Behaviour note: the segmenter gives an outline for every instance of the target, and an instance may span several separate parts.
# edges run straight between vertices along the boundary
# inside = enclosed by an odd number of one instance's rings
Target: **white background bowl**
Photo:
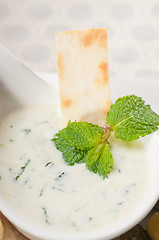
[[[148,137],[145,141],[148,141],[147,146],[147,152],[149,160],[150,168],[150,175],[147,187],[145,192],[141,200],[135,208],[128,215],[118,222],[114,223],[110,226],[88,233],[82,234],[58,233],[54,231],[47,231],[41,228],[34,225],[21,216],[17,215],[12,207],[7,205],[3,196],[0,195],[0,209],[5,216],[25,235],[31,239],[42,240],[71,240],[80,239],[84,240],[111,239],[118,236],[129,229],[135,225],[145,217],[154,205],[158,199],[159,193],[159,160],[158,162],[159,154],[159,136],[158,132]],[[110,79],[111,86],[112,98],[113,101],[120,96],[131,94],[136,94],[143,97],[146,101],[146,102],[151,104],[153,110],[159,113],[158,93],[159,85],[157,82],[153,81],[153,84],[148,83],[140,80],[135,82],[132,80],[127,81],[120,79]],[[52,86],[45,84],[45,94],[49,103],[53,98],[55,102],[58,95],[53,94],[48,97],[50,93],[56,93],[58,88],[57,75],[55,74],[47,75],[39,74],[42,76],[49,82],[52,80]],[[4,80],[9,82],[13,81],[17,84],[16,89],[21,92],[25,89],[19,86],[16,77],[16,75],[12,74],[12,78],[7,78]],[[17,64],[17,71],[21,71],[21,75],[25,78],[29,70],[26,70],[23,65],[23,71],[19,63],[19,68]],[[35,92],[38,92],[43,89],[40,87],[42,83],[36,85],[33,79],[33,84]],[[31,79],[27,82],[29,83],[25,82],[26,86],[30,83]],[[8,66],[6,66],[6,71],[8,71]],[[14,70],[12,66],[10,66],[11,70]],[[3,75],[0,79],[3,81]],[[5,101],[3,107],[5,109]],[[42,99],[45,101],[47,99]],[[142,168],[141,173],[142,175]]]

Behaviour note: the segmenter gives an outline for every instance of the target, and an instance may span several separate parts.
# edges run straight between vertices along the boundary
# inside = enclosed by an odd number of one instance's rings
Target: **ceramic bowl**
[[[150,135],[145,141],[149,163],[150,173],[148,177],[148,182],[143,196],[134,209],[130,211],[127,215],[122,218],[120,222],[115,222],[110,225],[100,229],[85,233],[78,233],[74,234],[68,233],[60,233],[53,230],[47,230],[30,222],[23,216],[17,214],[12,206],[8,206],[0,191],[0,210],[15,226],[19,231],[32,240],[103,240],[112,239],[127,231],[143,219],[150,211],[158,199],[159,195],[159,146],[159,135],[157,131],[156,133]],[[41,80],[27,69],[20,63],[2,47],[0,47],[0,92],[1,106],[3,105],[3,109],[1,107],[0,118],[2,118],[11,111],[21,106],[25,106],[31,103],[35,104],[35,94],[37,94],[36,102],[52,103],[53,101],[57,103],[58,93],[57,74],[52,74],[50,79],[47,75],[43,76],[52,81],[55,80],[52,85]],[[124,86],[120,92],[119,81],[114,79],[112,82],[112,93],[114,99],[125,94],[125,95],[130,93],[130,86],[132,83],[132,89],[133,93],[143,92],[142,97],[149,89],[150,91],[149,83],[144,85],[145,92],[143,88],[142,80],[138,82],[134,85],[134,81],[130,81],[126,84],[125,80],[120,80],[120,84]],[[158,96],[154,86],[154,92],[152,95],[154,98],[154,103],[151,104],[157,109],[155,96]],[[8,68],[10,69],[10,73],[8,75]],[[22,80],[17,76],[21,75]],[[1,64],[3,58],[3,67]],[[45,94],[40,94],[45,91]],[[142,175],[142,168],[141,173]]]

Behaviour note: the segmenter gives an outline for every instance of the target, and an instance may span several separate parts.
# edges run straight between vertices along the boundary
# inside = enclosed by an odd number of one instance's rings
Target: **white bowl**
[[[145,142],[147,146],[147,152],[150,169],[150,174],[148,183],[144,194],[141,199],[133,210],[131,210],[129,214],[119,221],[121,222],[115,222],[108,226],[110,227],[105,226],[105,227],[94,231],[82,234],[76,233],[73,234],[69,233],[61,233],[54,231],[44,229],[35,225],[31,223],[22,216],[18,215],[12,207],[7,205],[4,198],[0,194],[0,205],[2,213],[15,225],[17,229],[30,239],[37,240],[74,240],[78,239],[83,240],[111,239],[116,237],[123,233],[134,226],[139,222],[147,215],[154,205],[158,199],[159,193],[159,173],[158,175],[159,163],[158,159],[159,157],[159,137],[157,132],[148,137]],[[142,175],[142,168],[141,173]]]
[[[78,234],[64,233],[60,233],[52,230],[48,230],[38,227],[34,224],[29,222],[25,217],[17,214],[12,206],[8,206],[0,192],[0,211],[14,224],[17,229],[30,239],[37,240],[87,240],[112,239],[127,231],[143,219],[150,211],[158,199],[159,195],[159,156],[159,134],[156,132],[146,138],[145,143],[147,146],[147,152],[150,169],[150,176],[144,194],[141,199],[133,210],[119,222],[115,222],[110,225],[103,228],[86,233]],[[13,105],[13,107],[8,107],[8,101],[4,101],[8,98],[5,98],[6,91],[12,95],[15,90],[18,97],[18,103],[20,102],[20,106],[30,104],[30,97],[34,103],[34,96],[38,91],[39,100],[37,101],[48,103],[55,101],[57,104],[57,98],[58,94],[56,94],[58,86],[56,86],[57,80],[57,75],[51,75],[55,80],[52,86],[45,82],[45,83],[38,80],[38,78],[22,65],[16,62],[17,60],[4,51],[4,49],[0,49],[4,53],[0,55],[0,59],[3,55],[3,64],[6,60],[5,68],[0,66],[0,84],[6,85],[8,87],[1,88],[0,96],[4,97],[3,109],[7,109],[7,111],[1,111],[0,117],[3,117],[3,112],[6,114],[10,112],[13,108],[19,108],[18,104],[13,104],[13,97],[9,104]],[[141,81],[134,85],[134,81],[126,82],[120,79],[120,84],[122,83],[124,87],[122,89],[117,87],[118,81],[114,79],[112,82],[112,91],[118,88],[118,93],[113,95],[113,100],[120,96],[130,94],[130,89],[131,84],[136,87],[132,87],[131,93],[137,93],[141,91],[144,94],[139,94],[144,97],[145,93],[150,90],[149,83],[143,85]],[[16,75],[20,73],[23,78],[27,90],[28,88],[28,93],[26,94],[24,90],[24,85],[22,87]],[[157,96],[157,90],[158,82],[151,97],[154,97],[152,105],[157,109],[155,96]],[[30,84],[32,84],[32,89],[28,99],[26,96],[26,101],[24,101],[24,95],[29,93]],[[44,90],[45,87],[45,94],[42,99],[39,92]],[[8,67],[13,74],[7,75]],[[51,77],[46,75],[48,82]],[[31,78],[27,83],[26,79],[29,77]],[[8,61],[11,61],[11,65],[8,66]],[[15,102],[17,103],[17,99],[15,95]],[[16,67],[16,72],[14,73],[15,65]],[[1,69],[3,74],[1,75]],[[141,173],[142,175],[142,168]]]

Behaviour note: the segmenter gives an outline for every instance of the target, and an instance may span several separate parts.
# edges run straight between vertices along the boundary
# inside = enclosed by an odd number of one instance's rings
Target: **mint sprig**
[[[159,125],[159,115],[152,111],[150,105],[146,105],[143,99],[134,95],[128,95],[130,96],[125,96],[116,100],[115,104],[111,105],[110,110],[107,115],[106,119],[106,123],[103,128],[97,125],[86,122],[73,122],[69,121],[67,127],[59,131],[54,137],[51,141],[54,141],[57,149],[62,152],[64,159],[68,165],[73,165],[76,163],[86,163],[86,167],[92,172],[97,173],[105,179],[111,171],[113,164],[113,158],[110,149],[109,142],[108,140],[110,136],[112,131],[114,131],[114,136],[121,139],[125,141],[132,141],[145,136],[157,130]]]

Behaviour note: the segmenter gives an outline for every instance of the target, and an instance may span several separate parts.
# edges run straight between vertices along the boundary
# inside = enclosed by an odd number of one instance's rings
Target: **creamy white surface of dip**
[[[77,164],[73,166],[68,166],[51,140],[55,133],[59,130],[60,126],[59,122],[60,120],[58,109],[52,106],[34,106],[19,110],[7,116],[0,125],[0,192],[7,202],[14,208],[16,212],[28,219],[29,221],[41,226],[59,231],[81,232],[90,231],[110,224],[115,221],[120,221],[126,214],[132,210],[142,197],[149,176],[148,163],[144,147],[141,141],[135,141],[131,143],[126,143],[112,137],[110,141],[111,150],[113,155],[114,162],[112,171],[108,178],[104,180],[100,176],[89,171],[84,164]]]

